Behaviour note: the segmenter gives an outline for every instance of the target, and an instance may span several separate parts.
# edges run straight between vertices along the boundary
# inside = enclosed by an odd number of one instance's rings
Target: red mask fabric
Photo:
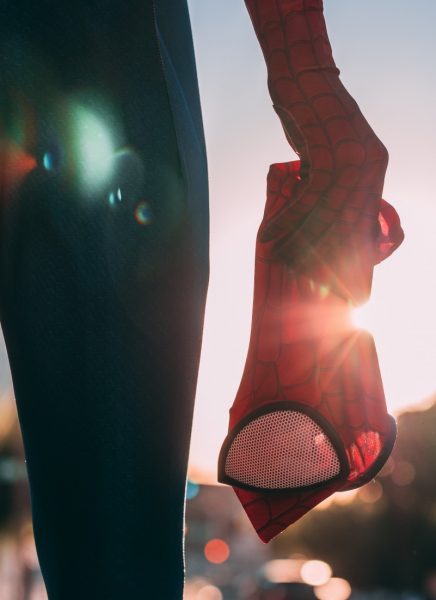
[[[218,481],[231,484],[261,539],[266,542],[335,491],[356,488],[371,480],[391,452],[396,433],[395,423],[387,412],[374,342],[369,333],[354,329],[350,320],[351,308],[369,299],[374,265],[388,256],[404,239],[397,212],[381,198],[388,159],[386,150],[339,79],[339,71],[334,63],[323,14],[322,0],[245,0],[268,69],[268,88],[288,141],[301,160],[270,165],[267,181],[267,201],[256,244],[254,300],[250,344],[242,380],[230,413],[229,432],[219,454]]]
[[[274,242],[261,242],[262,234],[275,215],[295,198],[301,185],[300,161],[271,164],[267,179],[267,198],[264,217],[258,232],[256,247],[254,297],[250,344],[241,383],[230,413],[229,432],[220,451],[218,480],[232,486],[260,538],[266,543],[335,491],[352,489],[370,481],[388,458],[396,436],[395,422],[387,411],[374,342],[370,334],[352,327],[350,301],[338,295],[309,273],[302,274],[270,256]],[[402,241],[403,234],[397,212],[383,199],[378,217],[379,234],[375,244],[371,238],[363,252],[360,236],[357,252],[350,244],[346,257],[338,267],[342,272],[343,289],[369,289],[374,264],[386,258]],[[354,282],[365,276],[366,282]]]

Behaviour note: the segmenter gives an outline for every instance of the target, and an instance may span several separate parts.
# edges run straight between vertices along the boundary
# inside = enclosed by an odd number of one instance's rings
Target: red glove
[[[350,320],[350,304],[316,281],[304,275],[299,275],[271,257],[272,242],[261,243],[262,234],[276,214],[298,196],[300,162],[270,165],[267,181],[267,199],[264,218],[257,234],[254,298],[251,338],[243,377],[230,414],[229,432],[220,451],[218,481],[231,484],[261,539],[267,542],[333,492],[358,487],[371,480],[389,456],[396,436],[395,421],[388,414],[373,340],[369,333],[353,329]],[[364,253],[350,253],[345,262],[348,275],[347,286],[358,287],[353,277],[360,279],[362,271],[372,274],[373,264],[385,258],[398,246],[403,236],[398,216],[391,206],[384,201],[377,221],[382,224],[377,243],[369,240]]]
[[[364,244],[368,236],[377,237],[379,229],[377,221],[388,158],[387,150],[372,130],[356,104],[339,79],[339,71],[334,62],[324,20],[322,0],[245,0],[257,36],[265,58],[268,72],[268,86],[274,107],[280,118],[288,141],[300,157],[302,182],[292,203],[284,206],[264,229],[263,240],[275,239],[273,254],[304,271],[316,265],[336,263],[338,254],[342,253],[351,232],[355,243],[359,243],[356,236],[361,236]],[[369,296],[369,290],[355,290],[359,293]],[[356,297],[357,302],[365,297]]]

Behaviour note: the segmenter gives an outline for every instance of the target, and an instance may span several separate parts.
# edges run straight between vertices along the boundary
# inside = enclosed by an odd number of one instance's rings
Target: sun
[[[376,327],[375,320],[375,316],[374,303],[369,301],[357,307],[356,307],[351,310],[351,321],[353,326],[358,329],[362,329],[369,332],[369,333],[374,334]]]

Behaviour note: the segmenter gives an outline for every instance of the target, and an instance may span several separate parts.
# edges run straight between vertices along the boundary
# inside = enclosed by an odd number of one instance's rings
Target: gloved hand
[[[274,108],[281,120],[287,139],[299,156],[301,182],[291,204],[287,203],[275,214],[262,233],[262,241],[274,240],[273,256],[282,260],[300,272],[313,272],[314,267],[323,271],[324,282],[345,298],[352,290],[344,291],[336,274],[329,274],[332,265],[338,266],[338,255],[355,250],[360,253],[368,238],[376,239],[381,229],[376,217],[379,213],[385,174],[388,162],[387,150],[372,129],[339,78],[340,72],[334,62],[323,15],[323,0],[245,0],[257,36],[263,52],[268,72],[268,86]],[[367,298],[371,289],[359,289],[350,294],[357,303]]]

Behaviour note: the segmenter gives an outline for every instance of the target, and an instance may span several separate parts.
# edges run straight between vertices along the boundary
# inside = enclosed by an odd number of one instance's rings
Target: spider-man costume
[[[245,0],[267,64],[269,91],[288,140],[301,160],[270,165],[267,181],[267,201],[256,244],[255,283],[251,338],[244,372],[230,415],[229,432],[220,451],[218,480],[231,484],[261,539],[267,542],[335,491],[352,489],[368,482],[380,469],[392,449],[396,432],[395,421],[388,414],[372,335],[351,327],[350,308],[369,298],[374,265],[388,256],[402,242],[403,234],[396,211],[381,198],[388,154],[340,81],[327,36],[321,0]]]

